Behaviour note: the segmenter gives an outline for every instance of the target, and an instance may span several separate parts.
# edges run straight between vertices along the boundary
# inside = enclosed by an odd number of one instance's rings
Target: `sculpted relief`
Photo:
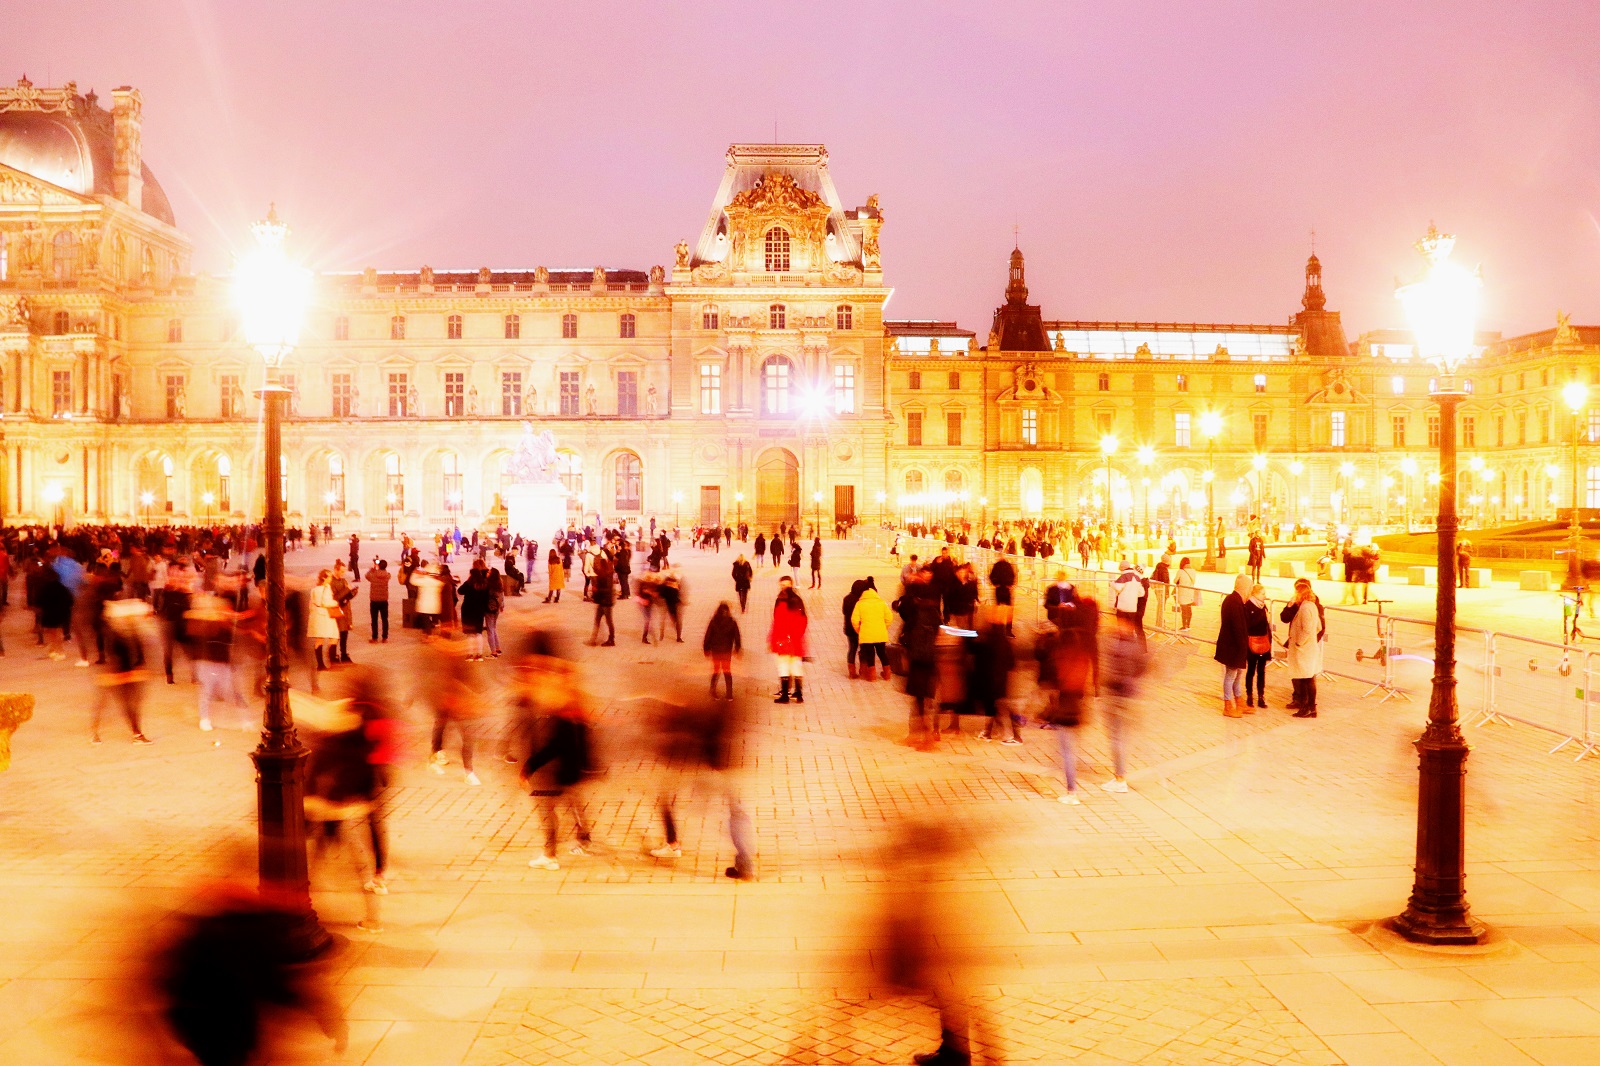
[[[822,248],[831,209],[821,196],[801,187],[788,174],[773,170],[751,187],[733,197],[726,209],[732,246],[730,261],[754,272],[764,272],[765,235],[774,225],[781,225],[789,233],[791,270],[820,269],[826,261]]]

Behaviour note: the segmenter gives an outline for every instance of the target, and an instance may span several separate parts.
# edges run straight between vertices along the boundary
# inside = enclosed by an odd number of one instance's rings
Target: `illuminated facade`
[[[528,420],[555,433],[573,517],[748,520],[760,526],[822,518],[1062,515],[1104,509],[1109,437],[1111,502],[1119,521],[1202,516],[1208,468],[1219,514],[1372,522],[1430,509],[1435,433],[1427,367],[1413,361],[1404,335],[1373,332],[1349,344],[1337,313],[1326,310],[1318,261],[1309,261],[1301,309],[1282,325],[1049,321],[1029,299],[1022,252],[1013,253],[1005,298],[985,339],[950,322],[886,321],[878,198],[845,208],[820,145],[733,145],[702,231],[674,248],[670,267],[376,271],[319,275],[314,310],[283,370],[294,388],[282,472],[291,520],[366,529],[485,525],[501,515],[507,464]],[[189,245],[141,152],[139,92],[116,89],[110,110],[75,88],[39,89],[24,81],[0,92],[0,519],[193,521],[260,515],[259,361],[237,337],[225,279],[191,273]],[[1462,493],[1467,515],[1535,516],[1569,504],[1571,422],[1556,394],[1572,372],[1592,381],[1600,361],[1600,331],[1563,324],[1556,330],[1486,344],[1464,412],[1462,455],[1486,460]],[[1590,506],[1600,505],[1600,462],[1583,473]],[[1220,414],[1222,430],[1208,448],[1201,415]]]

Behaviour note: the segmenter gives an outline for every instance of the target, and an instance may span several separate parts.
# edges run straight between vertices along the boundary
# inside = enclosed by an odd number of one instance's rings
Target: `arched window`
[[[619,316],[619,336],[622,338],[634,338],[636,335],[636,316],[631,313],[624,313]]]
[[[461,315],[457,314],[452,314],[447,317],[447,339],[458,340],[462,338],[463,332],[463,319]]]
[[[76,276],[78,262],[78,242],[76,236],[69,230],[60,230],[53,239],[53,275],[58,280],[70,280]]]
[[[566,339],[576,338],[578,335],[578,327],[577,316],[571,313],[563,314],[561,321],[562,327],[562,337]]]
[[[386,479],[385,498],[387,509],[393,512],[404,511],[404,485],[399,456],[390,452],[385,458],[385,475]]]
[[[771,273],[784,273],[790,271],[790,235],[782,226],[774,226],[765,233],[764,261],[765,271]]]
[[[786,329],[786,309],[784,304],[774,304],[769,306],[769,328],[775,330]]]
[[[328,495],[331,502],[330,506],[341,513],[345,510],[345,476],[343,458],[338,455],[330,455],[328,459]]]
[[[632,453],[623,453],[618,455],[615,461],[615,509],[619,511],[637,511],[642,509],[642,464],[638,456]]]
[[[53,317],[53,333],[57,335],[66,335],[70,330],[70,316],[68,312],[64,310],[57,310]]]
[[[786,358],[776,356],[768,359],[762,367],[762,403],[763,413],[767,415],[787,415],[790,411],[790,385],[792,366]]]
[[[702,328],[706,330],[716,330],[720,328],[720,316],[718,308],[708,304],[702,308]],[[1,279],[4,274],[0,274]]]
[[[145,245],[141,251],[140,264],[141,278],[146,284],[153,282],[154,268],[154,257],[152,249]]]
[[[390,321],[390,335],[392,340],[404,340],[406,337],[406,321],[404,315],[393,315]]]
[[[916,470],[906,472],[905,479],[906,493],[912,495],[921,494],[925,489],[925,478],[923,472]]]
[[[460,468],[460,461],[458,455],[452,451],[442,453],[441,460],[443,502],[447,513],[458,514],[462,511],[464,497],[463,490],[463,478]]]
[[[944,479],[944,491],[951,493],[959,493],[964,488],[964,479],[960,470],[950,469],[945,472]]]
[[[1110,377],[1109,373],[1102,372],[1098,376],[1097,387],[1100,392],[1110,391]]]

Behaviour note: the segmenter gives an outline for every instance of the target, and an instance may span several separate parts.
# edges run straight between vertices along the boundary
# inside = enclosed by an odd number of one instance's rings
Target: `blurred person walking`
[[[587,597],[594,604],[595,610],[591,636],[588,642],[591,646],[615,647],[615,629],[613,614],[616,593],[613,566],[608,555],[602,551],[593,555],[588,565],[589,573],[587,580]],[[599,641],[599,631],[602,620],[607,627],[608,635],[603,643]]]
[[[523,785],[538,802],[544,829],[544,853],[529,861],[529,867],[553,871],[561,869],[556,853],[560,838],[560,806],[566,806],[574,822],[575,841],[570,852],[575,855],[586,854],[592,838],[581,790],[582,781],[591,764],[591,728],[587,705],[575,677],[573,664],[560,658],[541,654],[523,683],[535,687],[534,700],[548,711],[541,725],[542,743],[530,753],[519,774]]]
[[[552,546],[547,557],[547,594],[543,603],[559,602],[561,593],[564,589],[566,584],[566,570],[563,558],[558,548]]]
[[[853,618],[855,607],[867,585],[866,579],[857,579],[843,599],[841,606],[843,621],[843,628],[847,642],[846,664],[848,677],[855,680],[858,676],[857,660],[859,651],[859,638]]]
[[[449,759],[443,748],[447,727],[454,725],[459,735],[461,760],[465,783],[471,787],[482,784],[473,767],[473,750],[478,721],[482,713],[479,694],[475,689],[467,667],[467,649],[458,634],[446,631],[440,639],[428,639],[416,681],[434,710],[429,765],[431,772],[442,776]]]
[[[1248,661],[1244,684],[1246,714],[1253,713],[1256,707],[1265,709],[1267,705],[1264,694],[1266,671],[1272,657],[1272,636],[1266,601],[1265,585],[1255,583],[1244,605],[1248,640]]]
[[[1097,603],[1090,597],[1079,597],[1056,613],[1054,626],[1044,632],[1043,649],[1036,650],[1039,666],[1039,684],[1047,690],[1047,701],[1042,717],[1055,731],[1067,790],[1059,799],[1062,803],[1076,805],[1080,803],[1077,784],[1077,752],[1079,748],[1079,730],[1087,716],[1090,696],[1099,676],[1099,612]]]
[[[733,656],[742,653],[742,637],[739,625],[733,616],[730,605],[726,601],[719,603],[707,627],[703,640],[703,652],[711,663],[710,693],[714,699],[717,695],[717,683],[719,676],[724,680],[727,700],[734,697],[731,667]]]
[[[990,616],[977,621],[977,638],[971,641],[970,650],[971,669],[967,682],[968,698],[979,705],[987,719],[978,739],[986,741],[1004,737],[1007,721],[1011,726],[1011,737],[1002,740],[1002,744],[1012,746],[1022,744],[1021,730],[1022,716],[1013,709],[1008,698],[1010,674],[1015,667],[1015,652],[1005,626],[993,617],[993,612],[988,612]]]
[[[802,549],[798,535],[790,541],[790,551],[788,562],[794,582],[797,584],[801,565]]]
[[[469,661],[481,661],[488,656],[488,646],[485,631],[485,618],[488,609],[489,589],[487,568],[482,560],[474,560],[468,578],[463,582],[460,593],[461,632],[470,638],[471,646]]]
[[[1220,610],[1219,629],[1215,644],[1214,659],[1223,666],[1222,687],[1223,715],[1234,718],[1242,717],[1246,712],[1240,701],[1249,654],[1248,628],[1245,603],[1255,585],[1247,573],[1240,573],[1236,578],[1233,590],[1223,599]]]
[[[671,777],[661,787],[658,802],[666,842],[649,853],[657,859],[675,859],[682,856],[675,810],[677,795],[682,789],[696,790],[704,783],[728,806],[730,838],[735,852],[735,863],[724,870],[726,878],[748,881],[754,877],[753,826],[741,799],[737,777],[745,724],[744,702],[736,698],[710,699],[680,685],[663,701],[658,730],[659,756]],[[787,590],[798,600],[798,592]]]
[[[1127,748],[1144,676],[1148,670],[1149,656],[1131,620],[1118,616],[1110,634],[1102,641],[1103,663],[1097,679],[1098,690],[1105,697],[1103,702],[1113,756],[1114,779],[1101,785],[1106,792],[1127,793],[1126,772]]]
[[[106,628],[107,632],[105,669],[98,679],[102,691],[94,701],[91,724],[91,744],[101,744],[100,725],[105,703],[114,699],[120,702],[135,744],[152,743],[142,732],[140,716],[145,683],[148,679],[142,631],[152,614],[148,604],[136,599],[111,600],[107,605]]]
[[[774,604],[773,616],[768,635],[768,649],[776,658],[781,690],[774,703],[785,704],[791,702],[791,684],[793,702],[803,703],[803,664],[806,653],[806,632],[808,621],[805,605],[795,588],[792,579],[786,576],[779,579],[779,591]]]
[[[937,639],[940,623],[939,599],[931,583],[931,572],[921,568],[912,574],[897,604],[902,623],[900,639],[906,658],[905,692],[913,700],[908,725],[908,744],[926,752],[938,743],[937,711],[931,724],[927,718],[927,703],[935,697],[937,690]]]
[[[233,704],[239,728],[247,731],[251,725],[249,707],[239,686],[232,662],[236,631],[236,614],[222,597],[214,593],[202,593],[195,596],[185,618],[196,655],[195,665],[199,679],[199,729],[204,732],[213,730],[213,709],[225,704]]]
[[[1293,599],[1281,612],[1280,619],[1289,626],[1287,637],[1287,663],[1294,691],[1288,706],[1295,709],[1293,717],[1317,718],[1317,677],[1322,672],[1326,631],[1325,612],[1309,581],[1302,578],[1295,581]]]

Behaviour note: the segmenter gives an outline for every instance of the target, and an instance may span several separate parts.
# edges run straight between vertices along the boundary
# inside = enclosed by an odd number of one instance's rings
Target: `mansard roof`
[[[835,263],[862,264],[862,241],[860,219],[878,213],[874,201],[865,207],[846,210],[829,173],[827,148],[821,144],[735,144],[727,148],[725,171],[702,232],[693,249],[691,265],[724,261],[728,253],[728,208],[737,197],[756,188],[768,175],[777,174],[789,179],[802,195],[818,197],[828,208],[827,234],[832,240],[830,255]]]

